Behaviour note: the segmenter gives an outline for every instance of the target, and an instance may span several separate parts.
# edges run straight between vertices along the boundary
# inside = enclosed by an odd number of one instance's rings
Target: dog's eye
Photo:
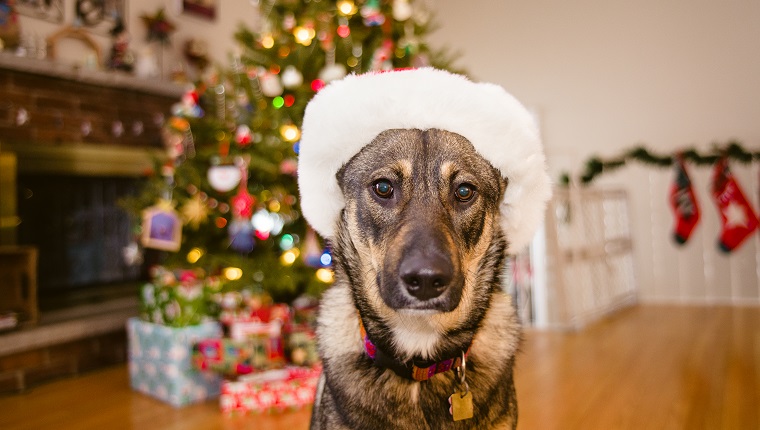
[[[476,189],[473,185],[466,183],[463,184],[459,185],[455,192],[455,196],[458,200],[462,202],[466,202],[470,200],[474,197]]]
[[[393,186],[388,180],[382,179],[377,181],[373,185],[373,190],[377,196],[385,199],[390,198],[393,194]]]

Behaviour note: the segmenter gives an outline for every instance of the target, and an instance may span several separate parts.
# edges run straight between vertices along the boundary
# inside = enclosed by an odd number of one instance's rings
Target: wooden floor
[[[696,307],[638,306],[623,311],[580,332],[564,333],[528,331],[517,363],[516,380],[519,402],[519,430],[546,429],[760,429],[760,307]],[[0,429],[246,429],[299,430],[308,428],[309,410],[279,415],[224,418],[214,402],[176,409],[129,390],[126,366],[122,366],[48,384],[24,394],[0,397]]]

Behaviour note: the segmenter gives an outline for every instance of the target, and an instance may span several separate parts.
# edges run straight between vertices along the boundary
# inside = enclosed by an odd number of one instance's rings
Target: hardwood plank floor
[[[638,306],[626,310],[576,333],[527,331],[517,364],[516,379],[520,410],[519,429],[760,429],[760,307],[708,307]],[[215,401],[178,409],[130,391],[125,365],[109,369],[41,386],[23,394],[0,397],[0,429],[252,429],[297,430],[308,428],[310,410],[284,414],[226,418],[221,415]]]

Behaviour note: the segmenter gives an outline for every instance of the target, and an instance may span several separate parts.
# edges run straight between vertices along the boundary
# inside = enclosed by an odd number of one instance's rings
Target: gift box
[[[318,300],[312,297],[302,296],[295,300],[293,304],[292,319],[292,325],[300,327],[315,329],[317,325],[318,305]]]
[[[205,339],[194,345],[192,361],[195,368],[202,371],[213,371],[228,376],[249,374],[256,370],[258,371],[271,368],[275,363],[270,362],[267,355],[260,352],[253,341],[238,341],[227,338],[222,339]]]
[[[263,321],[257,316],[252,317],[238,318],[228,321],[229,338],[237,342],[246,344],[251,348],[255,363],[253,367],[262,368],[270,368],[281,367],[285,361],[285,350],[283,338],[283,321],[280,317]],[[287,315],[287,306],[277,305],[271,308],[279,310],[270,315]]]
[[[272,413],[298,409],[313,404],[321,368],[317,367],[289,367],[249,375],[236,381],[225,381],[222,386],[222,392],[220,398],[220,408],[224,414]]]
[[[223,323],[230,326],[241,323],[252,323],[267,324],[277,322],[282,326],[290,323],[291,315],[291,310],[289,306],[285,304],[270,304],[259,306],[254,308],[249,306],[238,308],[231,308],[222,306],[222,311],[219,318]],[[228,295],[237,293],[228,293]]]
[[[221,283],[218,277],[207,277],[201,269],[171,270],[161,266],[151,267],[151,282],[144,284],[141,289],[140,299],[140,315],[143,320],[173,327],[181,327],[198,324],[214,317],[216,312],[212,309],[210,296],[221,288]]]
[[[143,321],[137,318],[130,318],[127,324],[130,384],[133,389],[166,402],[177,407],[219,396],[222,381],[220,376],[210,372],[200,372],[193,368],[191,361],[192,346],[202,339],[220,338],[222,334],[221,326],[216,322],[206,322],[196,325],[179,328],[168,327]]]
[[[285,333],[285,353],[288,361],[293,364],[300,366],[311,366],[319,363],[319,358],[315,332],[311,329],[307,327],[290,326]]]

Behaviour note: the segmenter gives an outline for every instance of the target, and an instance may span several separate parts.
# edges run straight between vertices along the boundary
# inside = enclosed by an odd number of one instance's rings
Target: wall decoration
[[[183,12],[204,17],[213,20],[216,16],[217,0],[183,0]]]
[[[76,21],[84,27],[99,34],[109,34],[112,29],[116,26],[118,17],[125,17],[125,0],[76,0],[74,5]]]
[[[62,23],[64,18],[63,4],[63,0],[15,0],[16,8],[19,14],[56,23]]]

